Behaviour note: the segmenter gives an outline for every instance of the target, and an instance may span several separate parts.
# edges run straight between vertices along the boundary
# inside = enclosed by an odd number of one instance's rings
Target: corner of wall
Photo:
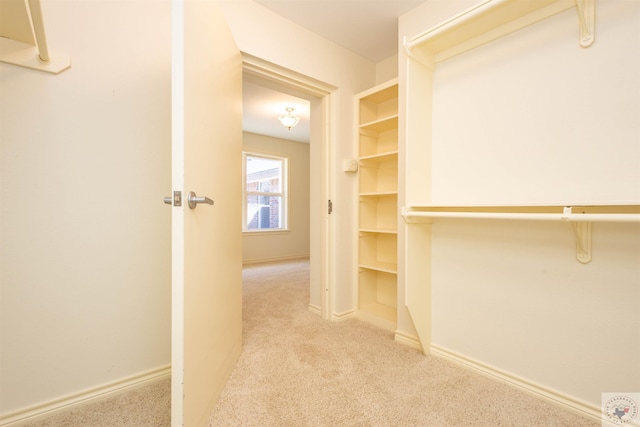
[[[381,61],[376,64],[376,85],[380,84],[395,78],[398,77],[398,53],[386,59]]]

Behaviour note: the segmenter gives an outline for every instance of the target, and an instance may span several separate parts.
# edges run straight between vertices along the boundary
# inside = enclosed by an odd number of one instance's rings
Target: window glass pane
[[[247,191],[272,192],[281,192],[282,174],[282,160],[251,156],[247,155]]]
[[[250,230],[271,229],[278,229],[282,228],[282,216],[281,212],[282,204],[282,198],[279,196],[271,196],[253,195],[247,197],[247,205],[246,209],[247,215],[247,220],[246,229]]]
[[[283,158],[264,156],[257,154],[244,153],[246,174],[244,178],[245,182],[244,194],[245,206],[243,213],[245,215],[243,227],[244,231],[273,230],[283,230],[287,228],[286,188],[287,184],[287,160]]]

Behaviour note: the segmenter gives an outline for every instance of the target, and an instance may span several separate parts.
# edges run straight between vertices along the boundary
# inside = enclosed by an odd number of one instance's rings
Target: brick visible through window
[[[287,159],[246,152],[243,155],[244,168],[243,197],[244,202],[243,213],[243,231],[274,230],[287,229],[286,216],[287,209],[286,186],[288,181],[287,172]]]

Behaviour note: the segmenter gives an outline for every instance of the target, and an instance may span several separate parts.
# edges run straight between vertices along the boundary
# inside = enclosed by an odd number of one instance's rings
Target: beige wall
[[[310,197],[309,144],[245,132],[243,132],[243,150],[252,153],[270,155],[287,158],[289,171],[288,187],[289,191],[288,196],[289,203],[288,218],[289,230],[285,231],[265,232],[243,232],[243,262],[247,263],[290,258],[309,256],[309,209]]]
[[[398,55],[394,55],[376,64],[376,85],[384,83],[390,80],[398,77]]]
[[[2,64],[0,68],[0,196],[1,203],[0,305],[0,414],[46,402],[158,368],[170,363],[170,210],[161,200],[170,193],[170,50],[171,32],[170,1],[96,1],[43,2],[49,47],[71,54],[72,68],[57,77]],[[225,12],[241,50],[338,87],[334,137],[339,143],[334,154],[335,167],[340,170],[341,159],[355,157],[352,144],[353,94],[375,84],[375,64],[273,14],[253,2],[232,1]],[[336,235],[350,236],[353,229],[355,179],[339,172],[331,188],[336,208],[334,216]],[[338,311],[353,310],[353,286],[340,287],[335,300]],[[342,263],[334,268],[338,282],[349,283],[355,263]],[[353,241],[341,241],[336,259],[353,258]],[[326,201],[316,200],[317,215],[325,214]],[[320,306],[321,289],[313,292],[314,303]],[[283,39],[291,48],[280,49]]]
[[[58,1],[42,3],[50,49],[69,52],[73,67],[57,76],[0,63],[0,234],[0,379],[0,414],[49,401],[170,364],[170,209],[161,202],[170,191],[171,106],[170,91],[170,2],[118,1]]]
[[[595,44],[587,50],[578,46],[578,24],[575,8],[438,65],[434,78],[432,157],[431,181],[422,184],[430,187],[434,204],[548,203],[640,201],[640,56],[640,3],[621,0],[598,0]],[[593,223],[593,261],[583,266],[575,260],[575,241],[569,225],[560,223],[437,220],[432,229],[432,344],[577,401],[599,409],[602,392],[640,390],[640,240],[639,224]],[[400,38],[417,34],[458,13],[471,3],[435,0],[400,18]],[[406,55],[400,53],[400,85],[406,77]],[[420,96],[410,91],[406,96]]]

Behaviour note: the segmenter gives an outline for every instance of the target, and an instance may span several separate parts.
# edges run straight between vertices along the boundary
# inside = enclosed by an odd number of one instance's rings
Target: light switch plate
[[[358,163],[357,159],[344,159],[343,162],[343,171],[345,172],[349,172],[354,173],[352,172],[357,172],[358,168]]]

